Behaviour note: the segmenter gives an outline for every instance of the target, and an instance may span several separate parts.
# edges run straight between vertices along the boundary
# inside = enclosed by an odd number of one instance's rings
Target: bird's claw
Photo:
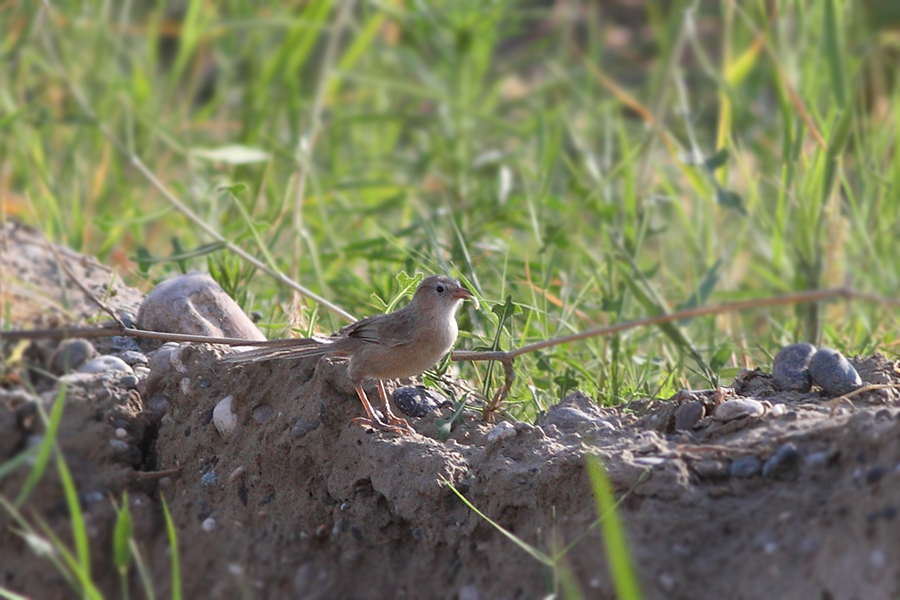
[[[402,419],[394,418],[391,423],[385,423],[377,419],[366,417],[356,417],[350,422],[371,427],[381,431],[402,434],[414,434],[415,432],[408,423]]]

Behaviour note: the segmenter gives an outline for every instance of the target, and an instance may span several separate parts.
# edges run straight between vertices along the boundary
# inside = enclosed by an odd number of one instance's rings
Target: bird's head
[[[463,301],[469,299],[474,301],[478,307],[477,298],[454,278],[444,275],[434,275],[426,278],[419,284],[411,304],[415,304],[419,309],[424,310],[447,311],[452,317]]]

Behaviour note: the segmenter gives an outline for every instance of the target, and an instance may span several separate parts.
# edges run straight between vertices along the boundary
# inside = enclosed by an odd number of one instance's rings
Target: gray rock
[[[729,474],[734,477],[744,478],[751,477],[759,473],[762,465],[760,459],[753,455],[745,455],[737,458],[732,461],[729,470]]]
[[[117,352],[113,355],[123,360],[128,365],[133,367],[139,365],[148,365],[148,358],[143,352],[132,350],[123,351]]]
[[[97,351],[91,343],[84,339],[77,338],[73,338],[62,341],[52,356],[50,361],[53,372],[60,374],[66,373],[77,369],[98,355]]]
[[[443,406],[449,403],[448,399],[436,392],[424,386],[407,386],[396,389],[393,393],[392,398],[399,411],[408,416],[413,417],[423,417]]]
[[[265,340],[264,336],[230,296],[207,274],[191,273],[164,281],[155,287],[147,296],[141,306],[138,318],[139,328],[153,331],[223,337],[242,338],[252,340]]]
[[[110,355],[105,355],[94,358],[77,369],[79,373],[97,373],[107,371],[123,371],[127,373],[133,373],[132,368],[121,359]]]
[[[830,396],[834,397],[846,394],[859,388],[862,384],[861,378],[851,364],[841,353],[829,348],[821,348],[812,357],[809,364],[809,371],[813,382],[821,387]]]
[[[802,458],[795,445],[791,443],[787,443],[778,448],[774,454],[763,464],[762,471],[763,476],[772,478],[783,479],[790,479],[795,475]]]
[[[772,376],[779,388],[784,391],[791,391],[808,392],[812,384],[809,368],[811,358],[816,353],[816,349],[813,345],[806,343],[796,343],[784,347],[776,355],[773,361]]]
[[[675,421],[675,429],[679,431],[686,431],[692,429],[694,425],[704,417],[705,413],[704,403],[698,401],[689,401],[681,404],[676,410],[674,415]]]
[[[758,401],[750,398],[737,398],[721,403],[714,411],[713,418],[718,421],[728,421],[745,417],[762,417],[765,413],[765,405]]]

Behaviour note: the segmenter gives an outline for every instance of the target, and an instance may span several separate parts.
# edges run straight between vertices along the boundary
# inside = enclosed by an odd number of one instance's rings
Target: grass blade
[[[39,447],[35,463],[15,501],[15,506],[20,508],[30,495],[42,477],[53,449],[65,402],[66,392],[65,384],[61,384],[48,421],[39,402],[37,406],[43,419],[47,423],[43,439]]]
[[[621,600],[639,600],[642,596],[636,572],[632,563],[623,527],[616,510],[616,502],[610,482],[598,458],[588,454],[586,463],[597,505],[598,514],[605,515],[601,522],[604,543],[607,550],[607,558],[617,597]]]
[[[171,559],[171,582],[172,587],[171,596],[172,600],[182,600],[182,593],[179,555],[177,533],[165,499],[161,494],[161,499],[165,518],[168,537],[169,538]]]

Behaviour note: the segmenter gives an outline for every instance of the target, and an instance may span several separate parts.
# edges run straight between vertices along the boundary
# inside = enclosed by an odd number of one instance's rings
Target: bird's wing
[[[326,338],[299,338],[295,339],[274,340],[264,346],[247,351],[239,352],[227,355],[221,361],[234,364],[283,359],[295,359],[307,357],[321,356],[342,350],[337,341]]]
[[[411,341],[410,333],[411,327],[410,319],[412,315],[405,308],[392,313],[365,318],[343,328],[338,335],[388,347],[395,347],[405,345]]]

